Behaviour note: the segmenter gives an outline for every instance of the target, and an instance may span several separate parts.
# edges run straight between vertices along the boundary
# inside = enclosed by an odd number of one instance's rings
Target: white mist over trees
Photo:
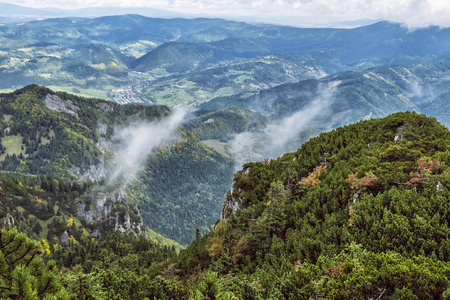
[[[117,129],[115,133],[115,140],[119,140],[120,144],[119,149],[116,151],[115,156],[116,165],[108,182],[114,182],[118,177],[123,175],[125,179],[134,177],[142,165],[155,148],[166,142],[168,142],[176,138],[176,130],[184,121],[186,114],[186,110],[182,109],[178,109],[173,111],[170,116],[159,121],[153,122],[146,122],[144,121],[136,122],[124,128]]]
[[[244,132],[236,135],[231,144],[230,149],[233,157],[237,162],[236,168],[239,169],[244,161],[260,161],[266,158],[275,158],[287,152],[297,149],[301,145],[300,136],[311,124],[315,118],[319,116],[323,118],[331,114],[330,107],[336,100],[335,96],[336,86],[340,83],[332,83],[328,85],[321,87],[317,96],[305,107],[280,120],[275,120],[271,122],[278,125],[273,125],[263,132]]]

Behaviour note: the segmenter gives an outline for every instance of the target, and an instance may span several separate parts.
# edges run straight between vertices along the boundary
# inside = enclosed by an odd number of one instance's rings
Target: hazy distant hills
[[[135,61],[132,66],[135,70],[144,72],[161,67],[166,69],[170,72],[175,72],[186,71],[195,68],[199,65],[209,63],[219,62],[218,53],[220,50],[208,45],[200,45],[188,43],[180,43],[170,42],[162,45]]]
[[[0,22],[9,23],[13,23],[22,22],[28,20],[32,20],[38,18],[47,17],[54,17],[58,14],[49,10],[42,9],[38,9],[27,7],[12,4],[8,3],[0,3]]]
[[[91,19],[87,18],[56,18],[29,22],[22,25],[15,25],[3,26],[2,32],[5,37],[24,37],[46,41],[59,41],[66,45],[87,41],[97,41],[113,45],[122,44],[131,41],[146,40],[159,44],[175,40],[187,42],[208,42],[220,40],[229,37],[232,32],[237,36],[249,37],[261,32],[250,29],[259,29],[261,26],[218,19],[168,19],[150,18],[137,15],[122,15],[118,16],[108,16]]]
[[[151,18],[135,15],[123,15],[94,18],[56,18],[0,27],[0,80],[0,88],[15,88],[31,83],[55,86],[70,92],[76,92],[72,87],[95,96],[112,99],[128,97],[124,102],[149,101],[172,105],[187,102],[205,101],[217,96],[253,92],[285,83],[290,83],[309,78],[315,79],[346,70],[363,70],[367,68],[385,65],[410,64],[426,59],[441,59],[449,56],[450,30],[433,27],[410,32],[398,24],[384,22],[353,29],[313,29],[263,24],[250,24],[219,19],[173,19]],[[121,91],[128,87],[133,94],[130,98]],[[204,75],[210,76],[206,85]]]
[[[164,18],[181,16],[182,14],[176,12],[164,10],[139,7],[135,8],[131,7],[92,7],[72,10],[68,10],[53,8],[32,8],[8,3],[0,2],[0,22],[13,24],[14,23],[20,23],[26,21],[38,20],[47,18],[66,17],[97,17],[109,15],[113,15],[134,14],[138,13],[142,15],[154,17],[162,17]]]
[[[174,107],[183,104],[204,110],[228,108],[234,106],[250,109],[268,117],[269,130],[273,124],[281,126],[300,111],[319,107],[323,110],[307,113],[308,133],[303,133],[303,139],[318,132],[357,121],[363,118],[381,117],[396,111],[413,110],[431,114],[446,124],[448,62],[450,55],[450,30],[432,27],[410,31],[398,24],[382,22],[354,29],[316,29],[237,22],[220,19],[173,19],[151,18],[135,15],[123,15],[94,18],[57,18],[0,27],[0,88],[9,89],[32,83],[37,83],[67,92],[110,99],[122,104],[136,102],[164,104]],[[294,135],[300,135],[306,128],[298,128]],[[302,141],[293,139],[288,143],[293,145]],[[269,151],[270,156],[283,153]],[[216,150],[224,150],[221,143]],[[259,146],[247,145],[249,149]]]
[[[303,109],[318,99],[330,98],[328,110],[334,117],[327,120],[327,125],[331,128],[360,120],[366,116],[381,117],[396,111],[412,110],[420,112],[425,112],[432,115],[445,124],[449,125],[447,109],[450,90],[448,83],[450,70],[450,64],[437,61],[429,61],[418,64],[375,67],[362,71],[340,73],[320,79],[312,79],[290,84],[280,85],[257,93],[253,95],[236,95],[225,97],[219,97],[199,106],[203,109],[217,109],[230,106],[238,106],[257,111],[276,119],[280,119]]]
[[[442,61],[428,61],[417,64],[376,67],[361,71],[348,71],[318,79],[308,79],[293,83],[280,85],[257,92],[217,97],[208,102],[201,103],[197,108],[203,111],[226,109],[232,107],[241,107],[265,116],[267,126],[257,131],[239,133],[224,140],[225,145],[209,144],[217,149],[225,148],[235,160],[242,164],[246,161],[261,161],[265,158],[275,158],[287,151],[291,151],[312,137],[335,128],[368,119],[384,117],[394,112],[405,111],[412,111],[429,114],[445,125],[449,126],[449,107],[450,87],[449,82],[450,64]]]
[[[232,38],[227,39],[212,43],[198,43],[200,44],[171,42],[163,44],[145,55],[134,61],[131,66],[134,70],[143,72],[150,71],[157,68],[164,68],[169,72],[183,72],[196,69],[201,69],[209,65],[229,61],[231,62],[239,59],[252,58],[269,53],[269,50],[258,42],[250,39]]]
[[[110,99],[122,104],[135,102],[164,104],[174,107],[183,104],[204,110],[228,108],[234,106],[253,110],[269,118],[264,134],[271,130],[273,135],[281,136],[272,126],[290,127],[288,118],[301,118],[308,124],[307,128],[300,127],[292,132],[292,140],[279,142],[289,144],[290,148],[271,151],[266,149],[258,156],[244,149],[261,149],[259,141],[243,148],[252,160],[279,155],[320,131],[355,122],[365,118],[385,116],[395,111],[412,110],[428,113],[447,125],[448,65],[450,54],[450,30],[432,27],[410,31],[398,24],[382,22],[354,29],[316,29],[237,22],[220,19],[173,19],[151,18],[135,15],[123,15],[94,18],[57,18],[0,27],[0,88],[11,89],[34,83],[50,86],[55,89],[72,93]],[[210,142],[215,149],[233,155],[233,143],[237,144],[229,134],[225,139],[221,138],[227,145]],[[209,129],[201,138],[218,136]],[[295,115],[305,109],[307,117]],[[263,135],[255,140],[261,141],[268,137]],[[321,111],[309,110],[320,106]],[[252,140],[245,137],[240,142]]]

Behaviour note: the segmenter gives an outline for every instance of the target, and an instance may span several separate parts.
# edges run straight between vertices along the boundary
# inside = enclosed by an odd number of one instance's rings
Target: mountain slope
[[[0,129],[4,134],[0,141],[0,169],[8,174],[14,173],[24,177],[29,174],[59,178],[67,186],[75,186],[73,190],[69,187],[66,193],[74,202],[66,216],[72,215],[95,225],[90,231],[100,230],[97,223],[109,223],[101,228],[118,230],[135,216],[139,224],[139,232],[144,233],[144,224],[158,233],[187,245],[195,236],[196,227],[203,232],[208,231],[208,222],[213,222],[220,214],[220,203],[233,172],[233,164],[231,160],[207,147],[190,132],[180,129],[178,134],[169,131],[167,120],[171,120],[175,131],[182,121],[173,120],[174,113],[164,106],[120,105],[101,100],[83,98],[64,93],[56,93],[46,88],[34,85],[8,94],[0,94]],[[242,128],[230,127],[228,122],[226,129],[218,129],[219,134],[234,133]],[[43,221],[49,222],[55,203],[47,207]],[[42,185],[42,181],[39,177],[29,186]],[[251,114],[240,108],[233,113],[239,114]],[[78,186],[88,186],[81,193]],[[14,220],[20,216],[19,211],[15,211]],[[21,211],[26,215],[36,211]],[[121,217],[120,222],[116,222],[116,216]],[[157,125],[164,120],[166,125]],[[11,207],[17,204],[15,199]]]
[[[217,50],[208,45],[201,45],[186,43],[180,43],[170,42],[162,45],[136,60],[132,65],[135,70],[143,72],[152,70],[158,68],[164,68],[169,72],[180,72],[189,70],[201,65],[218,61],[216,53]]]
[[[324,133],[304,144],[294,153],[289,153],[276,160],[248,164],[236,174],[223,206],[222,219],[215,224],[213,231],[204,236],[197,232],[196,240],[177,256],[174,248],[158,246],[144,239],[118,234],[110,234],[101,239],[71,236],[69,245],[64,247],[36,243],[14,230],[2,229],[0,253],[8,258],[8,270],[14,270],[11,281],[6,282],[4,294],[13,289],[17,274],[29,274],[21,279],[30,287],[26,290],[17,290],[18,295],[37,290],[63,298],[79,298],[88,293],[97,299],[142,299],[146,297],[161,299],[202,299],[206,297],[220,299],[309,299],[313,298],[332,299],[366,298],[395,299],[446,299],[450,292],[450,254],[448,250],[450,231],[446,216],[449,209],[450,172],[447,166],[450,162],[450,131],[431,118],[413,113],[396,113],[385,118],[365,121]],[[41,277],[51,271],[53,275],[46,278],[53,288],[43,290],[31,276]],[[32,263],[35,272],[27,272],[27,268],[10,259],[11,255]],[[28,188],[31,177],[25,183],[19,190],[36,193],[39,200],[43,193],[36,187]],[[75,227],[75,220],[68,219],[58,227]],[[57,260],[43,264],[37,256]],[[67,191],[68,186],[60,185],[58,192]],[[34,250],[35,255],[20,255]],[[66,268],[59,272],[55,265]],[[19,247],[25,243],[31,247]]]
[[[2,217],[4,224],[13,224],[52,243],[68,243],[71,235],[79,240],[83,231],[96,237],[105,235],[108,230],[147,234],[138,206],[132,204],[130,199],[124,196],[121,186],[105,186],[105,179],[111,167],[111,158],[102,146],[115,125],[125,125],[139,114],[142,119],[157,120],[166,116],[169,112],[168,107],[156,106],[151,107],[123,106],[100,100],[82,98],[63,93],[56,93],[46,88],[34,85],[8,94],[0,94],[0,112],[2,133],[0,163],[2,182]],[[72,220],[70,226],[65,224],[68,219]]]
[[[145,55],[141,57],[132,63],[132,67],[137,71],[144,72],[159,68],[163,68],[170,72],[180,72],[198,69],[202,69],[213,64],[229,62],[245,58],[252,58],[260,55],[269,53],[268,49],[262,45],[256,40],[229,38],[217,42],[209,43],[184,43],[172,42],[163,44]]]
[[[231,160],[205,146],[191,133],[185,132],[182,140],[176,142],[167,148],[162,148],[153,155],[149,157],[143,169],[138,175],[127,187],[125,191],[130,198],[135,199],[141,208],[144,223],[157,232],[184,245],[188,244],[195,238],[196,230],[203,232],[208,232],[212,223],[220,216],[220,206],[223,195],[226,191],[233,172],[233,164]]]
[[[110,134],[115,125],[130,123],[132,118],[139,114],[144,118],[151,120],[157,120],[169,114],[169,108],[162,106],[122,106],[106,101],[82,98],[63,93],[56,93],[40,86],[32,85],[12,93],[0,95],[1,130],[6,133],[10,140],[15,139],[19,148],[16,154],[23,153],[27,168],[21,172],[29,172],[33,174],[48,174],[69,177],[74,166],[80,170],[77,175],[87,171],[93,166],[97,167],[102,164],[102,154],[96,143],[100,142],[98,136]],[[2,158],[2,170],[17,171],[20,164],[17,159],[10,156],[15,153],[12,147],[10,154]],[[96,174],[95,180],[101,178],[104,174]],[[100,129],[103,125],[105,132]]]
[[[408,298],[429,299],[448,294],[450,258],[447,246],[450,240],[450,232],[445,215],[449,208],[450,173],[447,167],[449,163],[450,131],[434,119],[413,113],[396,113],[385,118],[365,121],[324,133],[304,144],[294,153],[289,153],[278,159],[261,163],[250,163],[234,176],[232,187],[226,195],[221,219],[216,225],[214,231],[188,247],[177,260],[178,276],[194,277],[193,267],[214,271],[221,275],[219,281],[226,282],[225,289],[245,299],[307,299],[319,297],[328,299],[378,297],[394,299],[406,294]],[[421,279],[420,287],[414,285]]]
[[[234,134],[246,131],[253,131],[261,129],[265,127],[265,118],[258,114],[238,107],[229,107],[231,108],[209,111],[199,111],[195,112],[195,118],[193,118],[183,125],[185,128],[190,131],[201,140],[214,139],[226,140]]]
[[[136,15],[124,15],[90,19],[84,18],[58,18],[29,22],[22,25],[5,25],[0,28],[2,47],[0,54],[0,87],[11,89],[34,83],[57,86],[67,91],[85,89],[93,95],[121,99],[118,95],[128,97],[127,101],[140,102],[158,101],[163,104],[166,98],[175,98],[172,87],[183,86],[174,105],[188,101],[208,100],[215,96],[243,92],[253,92],[269,87],[302,79],[323,77],[337,71],[358,70],[384,65],[410,64],[429,59],[446,59],[449,54],[449,30],[432,27],[411,32],[397,24],[383,22],[354,29],[314,29],[258,24],[249,24],[218,19],[166,19],[148,18]],[[188,72],[200,72],[194,76],[187,75],[184,82],[173,82],[169,75],[167,79],[172,83],[157,87],[153,83],[173,72]],[[272,61],[265,58],[272,55],[292,58]],[[219,73],[217,77],[204,78],[212,73]],[[188,77],[192,77],[197,86],[193,86]],[[263,67],[268,68],[267,74],[259,69]],[[209,89],[207,81],[214,81]],[[132,89],[132,94],[128,96],[128,89]]]
[[[315,101],[328,98],[330,101],[319,101],[332,116],[339,116],[338,119],[333,118],[326,120],[327,118],[322,119],[325,127],[332,128],[357,121],[366,116],[381,117],[385,116],[392,112],[406,110],[425,111],[436,117],[445,124],[449,126],[446,110],[439,110],[438,107],[446,107],[446,96],[448,92],[447,75],[450,70],[450,64],[440,61],[426,61],[419,64],[376,67],[362,71],[338,73],[321,79],[301,81],[297,83],[287,84],[261,91],[253,95],[237,95],[226,97],[219,97],[199,106],[203,109],[215,109],[232,106],[237,106],[249,109],[253,109],[260,113],[270,116],[275,119],[280,119],[303,109]]]

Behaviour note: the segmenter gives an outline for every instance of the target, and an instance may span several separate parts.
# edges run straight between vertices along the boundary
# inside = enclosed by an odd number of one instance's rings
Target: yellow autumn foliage
[[[41,242],[42,242],[44,249],[44,250],[46,254],[50,254],[51,253],[49,244],[48,243],[44,238]]]
[[[90,236],[88,232],[85,228],[83,228],[82,237],[82,239],[85,239],[89,237]]]
[[[71,236],[70,234],[69,239],[70,242],[75,244],[79,244],[79,243],[72,234]]]
[[[321,166],[317,166],[312,172],[308,174],[308,176],[301,179],[299,183],[306,186],[315,186],[319,184],[320,182],[320,180],[318,178],[320,174],[324,171],[326,171],[327,167],[328,166],[325,165]]]
[[[72,218],[70,218],[66,220],[67,227],[69,227],[69,228],[73,225],[74,221],[74,219]]]
[[[224,249],[223,244],[223,240],[221,237],[217,236],[211,239],[211,245],[206,248],[210,256],[216,259],[220,257]]]

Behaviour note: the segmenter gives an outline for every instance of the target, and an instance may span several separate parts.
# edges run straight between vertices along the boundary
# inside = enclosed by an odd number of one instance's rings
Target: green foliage
[[[159,274],[165,266],[168,259],[177,256],[174,247],[169,248],[152,242],[141,236],[137,238],[133,236],[119,233],[110,233],[104,238],[86,240],[82,243],[74,243],[66,247],[59,247],[54,249],[52,256],[58,263],[70,270],[62,274],[62,282],[71,296],[77,299],[142,299],[146,297],[150,299],[180,299],[185,293],[175,282],[164,279]]]
[[[209,229],[208,222],[213,223],[219,217],[222,198],[229,185],[233,170],[232,162],[203,145],[195,136],[188,132],[183,132],[184,139],[177,142],[171,147],[167,149],[160,149],[149,158],[143,170],[134,181],[130,183],[126,190],[128,197],[137,201],[142,209],[143,222],[154,230],[182,244],[187,244],[195,238],[195,227],[204,232]]]
[[[90,299],[105,299],[106,295],[100,283],[100,278],[94,276],[90,274],[84,274],[80,272],[73,274],[68,274],[64,276],[64,282],[67,290],[72,298],[85,300]]]
[[[15,229],[2,229],[0,233],[0,291],[2,299],[9,297],[15,299],[24,299],[28,300],[41,299],[45,297],[51,298],[52,294],[57,299],[68,299],[59,281],[57,268],[54,261],[49,261],[46,265],[40,256],[43,253],[41,244],[30,239],[24,234],[19,232]]]
[[[130,212],[130,221],[139,226],[141,219],[136,215],[134,206],[126,202],[115,201],[111,206],[110,219],[97,219],[93,222],[87,222],[78,215],[80,204],[87,210],[95,210],[93,203],[95,195],[107,189],[106,187],[64,178],[57,179],[47,176],[25,175],[0,171],[0,217],[4,223],[9,222],[17,227],[21,231],[36,239],[43,239],[51,245],[57,245],[68,241],[63,242],[63,235],[73,241],[81,242],[92,237],[88,236],[93,233],[98,237],[102,237],[115,228],[115,217],[120,218],[122,212]],[[153,234],[159,241],[179,246],[175,242],[171,242]],[[133,228],[132,232],[139,232]],[[110,204],[112,199],[107,198]]]
[[[142,237],[136,237],[119,233],[111,233],[104,239],[90,239],[64,247],[60,246],[53,247],[50,257],[54,259],[45,263],[40,256],[44,253],[41,244],[28,238],[24,233],[18,233],[16,229],[7,230],[2,229],[0,239],[0,290],[2,299],[16,295],[22,299],[134,299],[139,300],[147,297],[151,299],[181,299],[186,293],[175,282],[167,280],[158,275],[164,267],[162,263],[176,255],[175,249],[158,245]],[[63,272],[58,271],[56,264],[61,265]]]
[[[192,290],[190,295],[189,300],[201,300],[206,298],[213,300],[237,300],[240,298],[235,297],[233,293],[228,291],[222,291],[222,284],[218,280],[217,273],[209,271],[206,271],[203,277],[203,281],[198,284],[195,290],[196,291]]]
[[[245,131],[254,131],[265,127],[265,122],[264,117],[248,110],[236,107],[229,108],[211,111],[200,111],[196,112],[196,117],[183,126],[190,131],[201,140],[216,139],[225,140],[233,136],[233,134]]]
[[[10,155],[9,145],[0,166],[0,170],[24,174],[33,174],[46,176],[36,180],[29,189],[20,187],[20,200],[11,196],[17,194],[13,189],[6,194],[12,199],[10,210],[19,205],[25,208],[21,216],[26,219],[27,215],[32,214],[43,222],[30,224],[39,236],[52,240],[53,236],[61,236],[65,231],[64,219],[77,216],[77,205],[84,203],[87,211],[91,207],[92,197],[91,192],[96,193],[95,188],[87,189],[88,182],[83,182],[81,175],[96,167],[110,169],[113,161],[112,148],[102,152],[97,146],[99,141],[116,142],[112,139],[114,129],[126,126],[136,120],[155,121],[169,114],[169,109],[164,106],[155,106],[119,105],[105,101],[83,98],[64,93],[56,93],[43,87],[32,85],[8,94],[0,94],[0,112],[9,117],[9,121],[0,121],[0,130],[9,128],[9,137],[22,137],[24,153]],[[219,208],[233,171],[232,162],[203,145],[193,134],[183,130],[181,140],[163,146],[150,157],[135,180],[131,179],[131,183],[128,187],[126,200],[139,205],[142,213],[144,223],[153,230],[185,245],[193,239],[196,227],[205,233],[219,216]],[[52,110],[44,104],[44,99],[49,95],[54,95],[72,107],[78,116]],[[137,220],[137,213],[125,205],[114,203],[112,212],[124,217],[127,210],[131,217]],[[96,229],[110,230],[115,222],[92,222],[95,224],[81,224],[92,232]],[[237,108],[233,115],[243,115],[246,120],[251,118],[246,111]],[[74,228],[69,233],[79,240],[81,233]],[[56,211],[63,215],[59,219],[52,217]],[[44,191],[33,187],[39,184]],[[13,218],[20,217],[20,213],[15,213]],[[32,197],[37,201],[26,201]],[[5,214],[9,211],[4,207]],[[99,192],[104,192],[101,186]],[[59,178],[57,182],[52,179]]]
[[[183,278],[187,281],[192,280],[194,266],[200,266],[204,270],[213,270],[219,274],[218,281],[224,281],[238,297],[245,299],[308,299],[312,298],[343,299],[377,298],[390,299],[439,299],[447,289],[450,279],[449,267],[450,253],[447,249],[450,241],[450,230],[444,216],[450,209],[448,178],[450,170],[446,167],[450,162],[447,149],[450,144],[450,132],[434,119],[412,113],[396,113],[384,119],[365,121],[324,133],[302,145],[299,150],[267,163],[248,163],[235,177],[232,194],[228,194],[225,205],[240,205],[238,211],[216,224],[215,230],[181,252],[178,261]],[[401,139],[393,139],[397,135],[402,135]]]
[[[171,207],[174,202],[155,203],[159,195],[168,195],[180,201],[178,186],[169,191],[153,188],[176,177],[179,186],[201,182],[213,167],[227,162],[222,157],[206,148],[191,134],[183,133],[185,139],[166,149],[159,149],[127,191],[128,196],[153,208],[160,214],[164,211],[177,217],[191,218],[190,230],[197,235],[197,239],[178,255],[175,248],[156,244],[145,238],[115,233],[94,239],[84,233],[83,229],[95,229],[89,224],[77,225],[76,217],[65,213],[74,209],[72,201],[89,201],[90,185],[63,179],[57,180],[50,177],[0,173],[1,214],[4,218],[14,215],[14,219],[39,213],[43,215],[58,211],[46,228],[38,221],[21,221],[32,235],[47,229],[48,241],[43,242],[53,260],[45,263],[36,254],[43,249],[41,245],[12,230],[13,239],[2,233],[3,251],[0,256],[3,292],[21,295],[26,299],[44,298],[51,299],[192,299],[339,299],[432,299],[447,298],[450,281],[450,229],[445,217],[450,209],[449,131],[432,119],[412,113],[398,113],[384,119],[366,121],[322,134],[306,143],[296,153],[289,153],[276,160],[247,164],[234,178],[233,193],[227,194],[228,205],[240,205],[238,210],[216,224],[214,230],[202,236],[199,216],[182,216],[183,210]],[[69,245],[61,246],[52,240],[65,230],[72,236]],[[226,169],[222,178],[211,178],[210,185],[225,180]],[[204,201],[205,209],[213,209],[213,203]],[[401,133],[404,138],[394,140],[394,136]],[[179,201],[179,206],[193,203]]]
[[[15,154],[9,155],[8,152],[1,165],[1,170],[35,174],[48,174],[68,177],[72,175],[70,169],[74,166],[86,171],[91,165],[96,165],[100,162],[102,154],[95,144],[99,135],[98,126],[104,124],[110,127],[114,125],[124,125],[130,122],[131,118],[139,115],[141,119],[153,120],[161,118],[169,113],[169,108],[162,106],[120,106],[113,103],[100,100],[83,98],[64,93],[56,93],[46,88],[35,85],[31,85],[11,93],[0,95],[0,108],[1,114],[10,116],[8,122],[1,120],[0,127],[2,131],[7,128],[10,136],[21,135],[26,157],[20,157]],[[49,95],[56,95],[62,102],[71,103],[69,107],[76,107],[76,115],[52,110],[44,104],[44,99]],[[21,161],[25,168],[21,167]]]

